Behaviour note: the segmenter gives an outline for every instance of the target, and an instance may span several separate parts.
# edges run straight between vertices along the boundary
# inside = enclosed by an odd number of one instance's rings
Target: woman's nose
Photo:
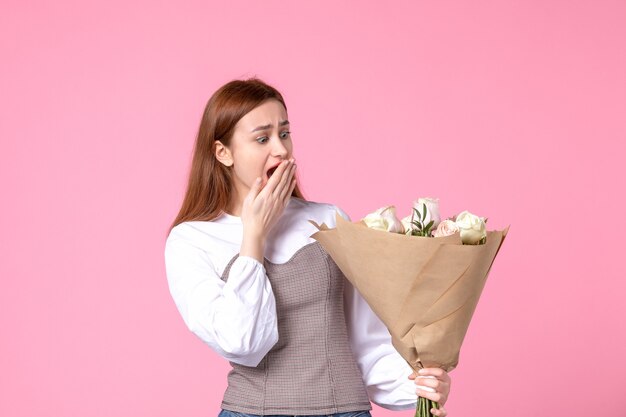
[[[284,159],[288,156],[288,151],[281,140],[277,138],[277,139],[274,140],[273,149],[273,156],[280,157]]]

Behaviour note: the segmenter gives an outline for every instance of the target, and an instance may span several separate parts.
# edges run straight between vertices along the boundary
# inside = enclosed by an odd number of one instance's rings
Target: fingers
[[[447,416],[447,410],[443,407],[438,408],[440,409],[435,408],[431,408],[431,410],[430,410],[432,414],[438,416],[443,417]]]
[[[284,161],[279,164],[274,173],[269,179],[265,185],[257,179],[251,186],[249,191],[244,201],[242,212],[242,222],[254,230],[258,229],[263,236],[268,232],[279,217],[280,217],[289,200],[289,197],[295,187],[295,168],[294,159]]]
[[[424,387],[429,387],[434,389],[435,390],[443,384],[443,382],[436,379],[435,377],[431,376],[420,376],[415,380],[415,384],[418,385],[418,388],[423,387],[420,389],[424,389]]]
[[[447,401],[447,394],[445,394],[439,391],[435,392],[425,391],[427,390],[421,389],[417,389],[416,394],[420,397],[426,398],[436,402],[440,404],[442,407]]]
[[[412,380],[418,378],[416,377],[430,376],[434,377],[445,382],[450,382],[450,378],[448,373],[444,370],[440,368],[423,368],[419,370],[419,373],[415,371],[407,377]]]
[[[248,194],[246,197],[251,199],[253,200],[258,195],[261,190],[262,186],[262,179],[261,177],[257,177],[257,178],[250,189]]]
[[[450,390],[451,381],[449,376],[445,370],[438,368],[423,368],[418,373],[418,375],[414,379],[417,386],[416,393],[420,396],[437,402],[443,405],[447,400]]]
[[[263,187],[262,181],[262,177],[257,177],[257,178],[253,183],[248,193],[245,197],[243,202],[244,206],[245,207],[253,204],[253,203],[260,193]]]
[[[418,396],[437,402],[439,405],[439,409],[433,408],[430,410],[433,415],[443,417],[447,417],[447,411],[443,406],[447,400],[450,389],[451,380],[447,372],[440,368],[421,368],[418,373],[414,371],[408,378],[415,381],[417,387],[416,392]]]
[[[437,392],[431,392],[420,389],[417,389],[416,392],[419,397],[426,398],[436,402],[440,404],[441,405],[445,404],[447,397],[442,394],[443,393]]]
[[[282,183],[283,177],[286,171],[288,173],[292,163],[293,159],[289,160],[285,160],[281,162],[272,175],[268,180],[263,190],[265,193],[272,194],[276,191],[277,187]]]
[[[291,167],[290,172],[287,178],[287,182],[284,183],[282,188],[279,195],[279,199],[285,204],[287,203],[294,189],[296,184],[296,180],[295,175],[296,167],[295,162]]]
[[[449,374],[444,370],[440,368],[423,368],[419,370],[418,376],[431,376],[436,378],[441,381],[446,382],[450,385],[451,381]],[[410,379],[416,379],[411,377],[410,377]]]
[[[420,377],[421,376],[434,376],[438,379],[445,380],[449,380],[449,376],[447,372],[444,370],[440,368],[422,368],[419,372]]]
[[[295,175],[295,171],[296,167],[292,160],[291,160],[288,167],[280,174],[275,173],[272,177],[277,175],[281,175],[279,182],[276,186],[271,194],[271,197],[274,201],[277,206],[285,207],[288,202],[288,197],[291,193],[292,182],[293,182]]]

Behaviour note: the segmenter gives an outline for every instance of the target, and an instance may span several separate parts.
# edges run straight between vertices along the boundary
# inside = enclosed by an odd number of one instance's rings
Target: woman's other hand
[[[413,380],[417,386],[416,392],[418,396],[429,399],[438,403],[440,407],[439,409],[431,409],[431,414],[442,417],[447,416],[447,410],[443,407],[448,398],[450,390],[451,380],[448,374],[445,370],[438,368],[424,368],[419,371],[419,374],[415,372],[408,377]]]
[[[257,178],[243,202],[241,217],[243,228],[243,240],[240,255],[256,258],[259,262],[263,262],[264,244],[265,237],[280,217],[287,204],[296,184],[295,174],[296,166],[293,159],[282,162],[263,187],[261,178]]]

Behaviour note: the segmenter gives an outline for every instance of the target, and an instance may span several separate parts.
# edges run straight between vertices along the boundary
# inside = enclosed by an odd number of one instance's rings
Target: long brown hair
[[[185,221],[210,221],[219,216],[226,208],[230,201],[232,184],[231,175],[231,167],[226,167],[215,158],[215,144],[218,140],[228,147],[234,132],[235,126],[242,117],[268,99],[278,100],[287,109],[283,98],[279,91],[257,78],[251,78],[246,80],[234,80],[224,85],[213,94],[206,105],[196,138],[187,188],[181,208],[171,228]],[[291,196],[304,198],[296,183]]]

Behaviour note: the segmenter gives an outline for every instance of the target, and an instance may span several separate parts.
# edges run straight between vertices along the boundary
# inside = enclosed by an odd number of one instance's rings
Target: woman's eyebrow
[[[251,133],[254,132],[262,130],[265,130],[270,128],[274,126],[272,124],[268,124],[266,125],[258,126],[251,131]],[[289,122],[288,120],[284,120],[279,123],[279,126],[283,126],[289,124]]]

